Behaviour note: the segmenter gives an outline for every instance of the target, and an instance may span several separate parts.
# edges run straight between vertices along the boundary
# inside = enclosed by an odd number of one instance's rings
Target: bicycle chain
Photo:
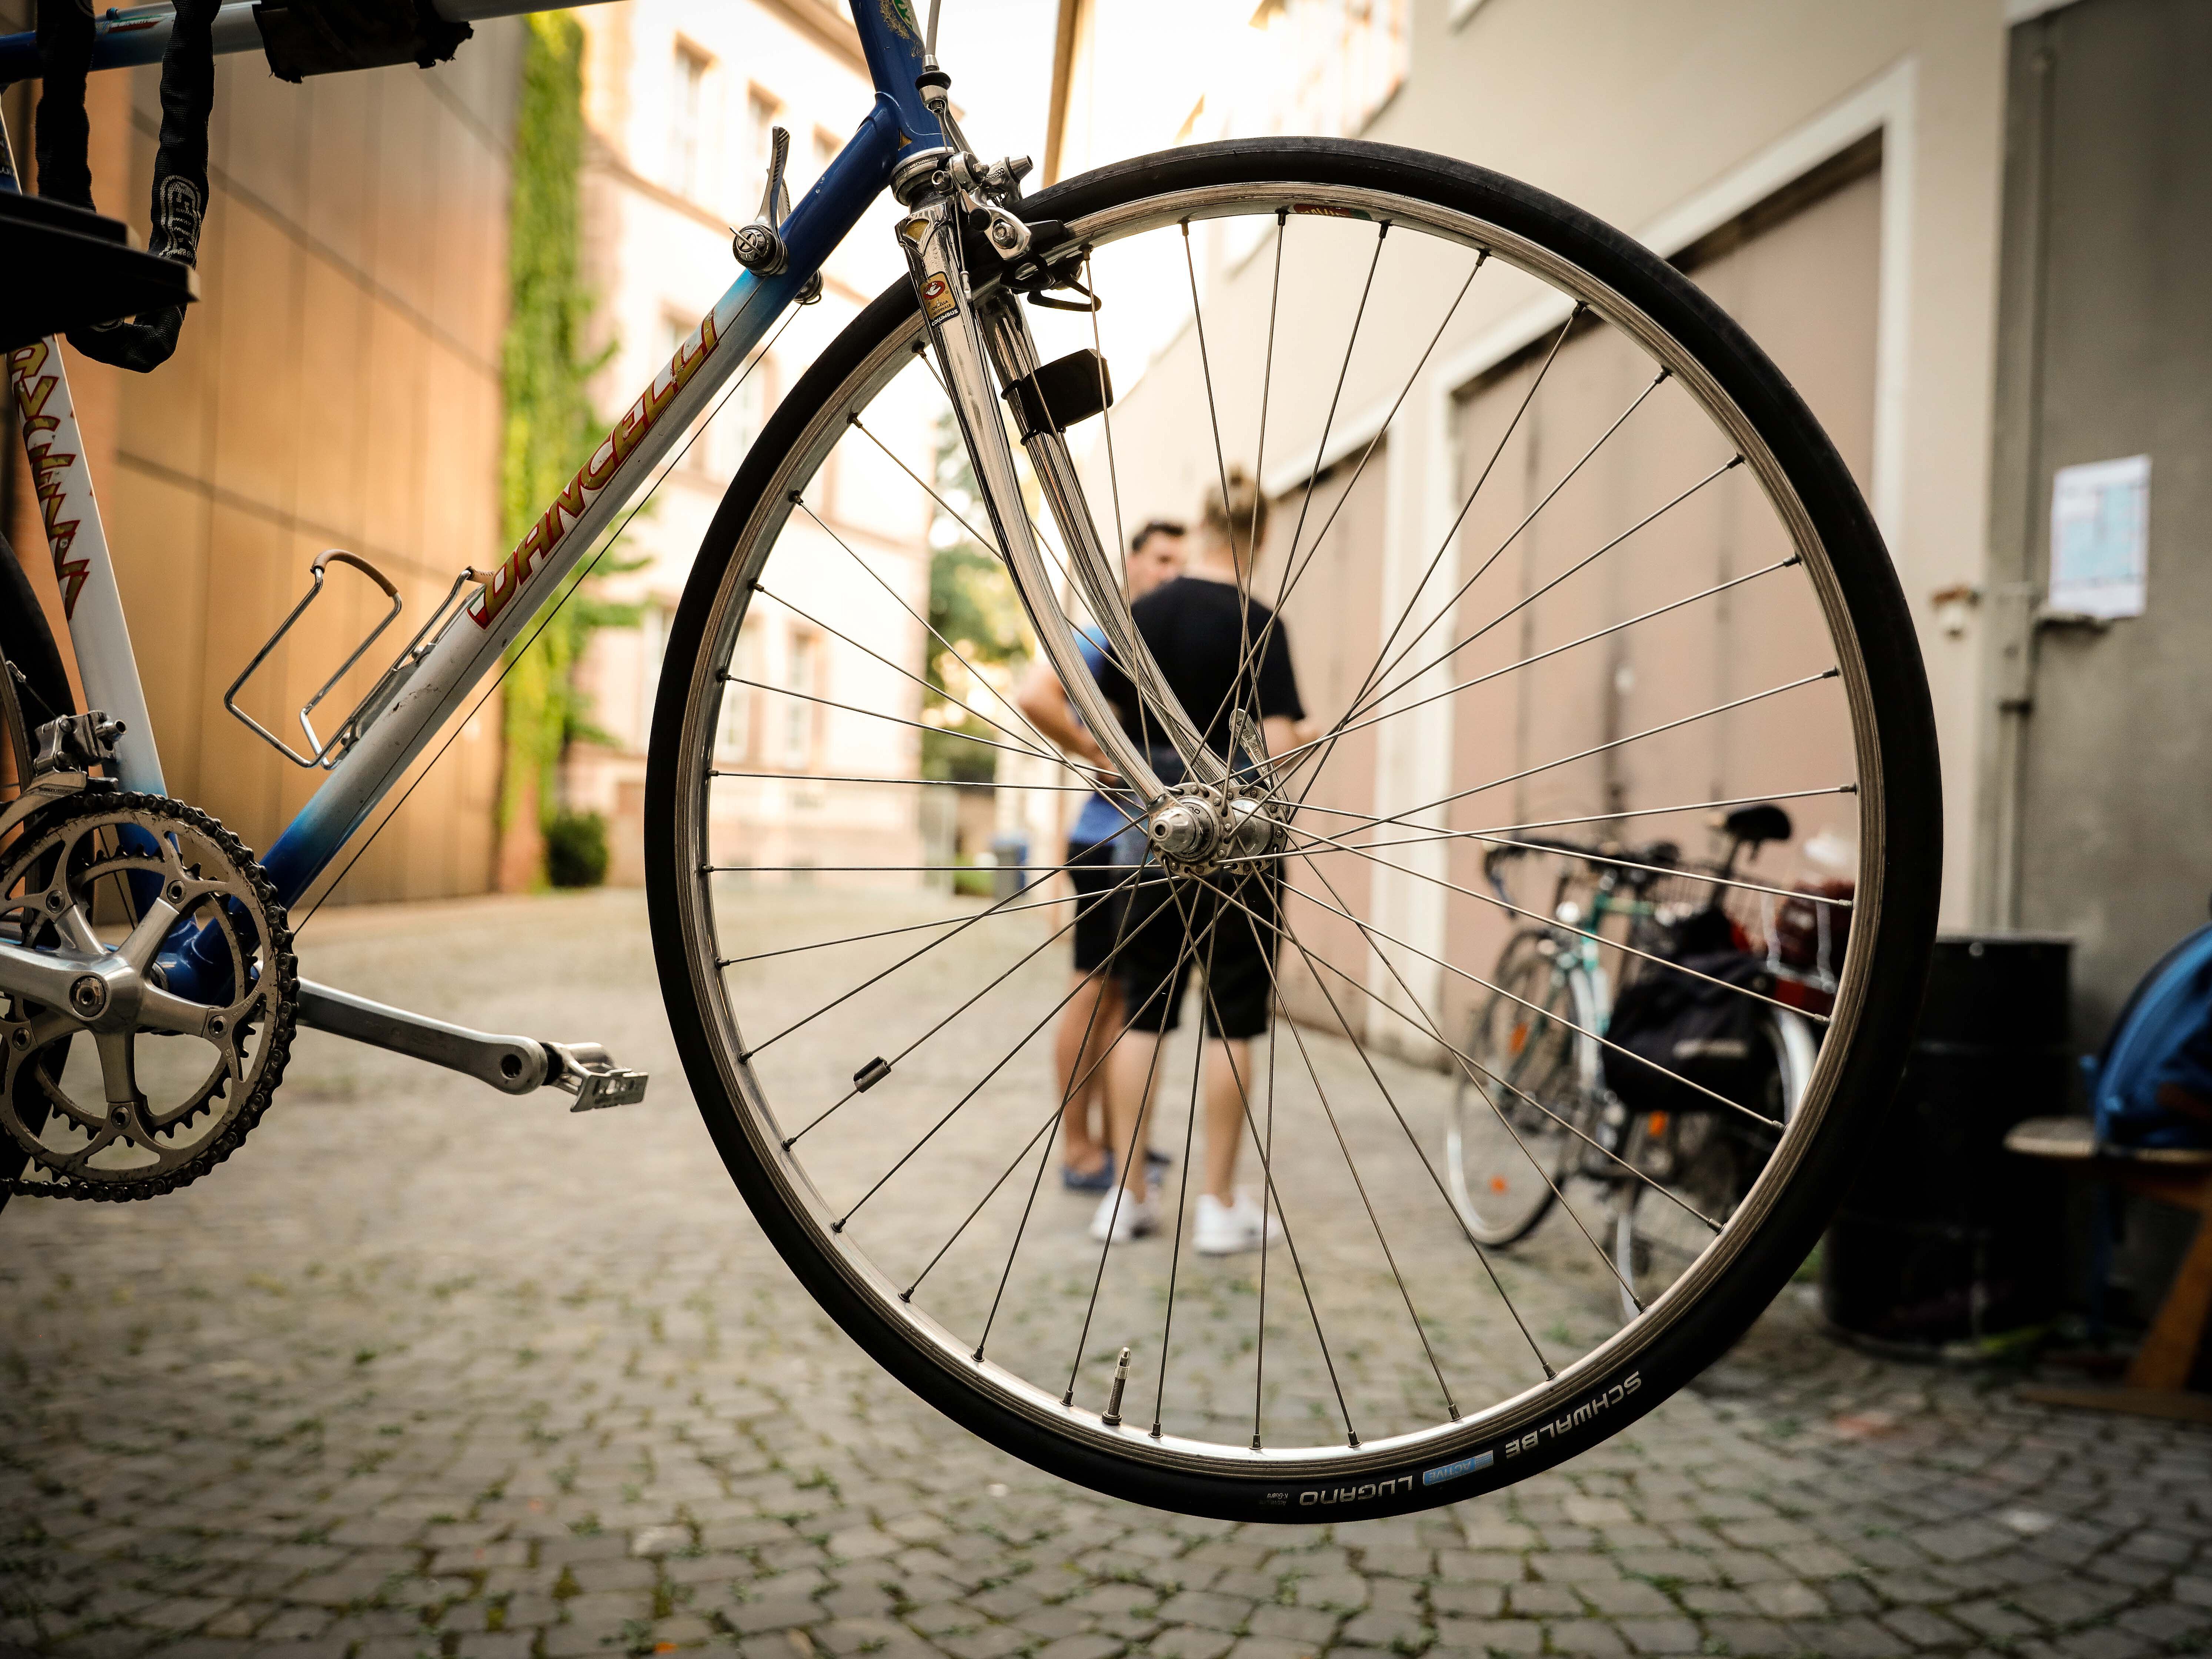
[[[125,1174],[88,1182],[52,1169],[48,1153],[25,1133],[11,1101],[0,1099],[0,1118],[28,1160],[48,1170],[50,1179],[34,1182],[16,1176],[0,1181],[0,1189],[12,1195],[114,1202],[139,1200],[165,1195],[198,1180],[230,1156],[264,1115],[288,1064],[297,1004],[298,972],[286,908],[252,851],[213,816],[172,798],[126,793],[104,793],[55,805],[33,816],[11,848],[12,862],[0,875],[0,902],[11,890],[31,857],[48,849],[52,837],[80,818],[143,814],[187,828],[224,860],[230,877],[251,888],[264,950],[263,973],[276,975],[276,994],[263,1055],[246,1097],[220,1131],[182,1164],[137,1180]],[[251,1033],[254,1023],[242,1019],[228,1036],[234,1054]],[[137,857],[157,867],[161,861],[148,855],[127,853],[102,859],[107,865]],[[178,1123],[188,1124],[212,1108],[212,1096]]]

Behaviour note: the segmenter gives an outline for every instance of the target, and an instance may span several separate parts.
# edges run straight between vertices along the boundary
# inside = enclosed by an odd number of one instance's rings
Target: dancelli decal
[[[697,335],[680,346],[669,364],[598,446],[506,559],[495,569],[468,613],[480,628],[486,629],[532,580],[539,568],[661,418],[671,404],[715,349],[720,341],[712,313],[702,321]]]

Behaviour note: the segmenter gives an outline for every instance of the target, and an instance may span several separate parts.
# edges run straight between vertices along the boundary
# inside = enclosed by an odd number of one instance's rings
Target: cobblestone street
[[[1501,1495],[1401,1520],[1326,1527],[1242,1528],[1143,1510],[1045,1478],[953,1427],[876,1370],[799,1290],[738,1198],[687,1095],[659,1006],[640,895],[613,892],[318,916],[301,941],[307,975],[489,1029],[597,1040],[654,1077],[646,1104],[572,1118],[555,1093],[511,1100],[453,1075],[303,1033],[277,1105],[234,1159],[185,1193],[145,1206],[15,1202],[0,1218],[0,1641],[57,1655],[570,1656],[706,1647],[788,1659],[819,1655],[1284,1659],[1326,1652],[1866,1655],[1994,1652],[2113,1659],[2212,1647],[2212,1431],[2019,1404],[2008,1379],[1868,1359],[1820,1334],[1808,1286],[1794,1286],[1729,1358],[1621,1437]]]

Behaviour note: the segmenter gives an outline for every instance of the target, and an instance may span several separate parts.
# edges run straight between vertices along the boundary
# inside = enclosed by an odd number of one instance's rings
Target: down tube
[[[866,120],[787,221],[783,230],[791,254],[787,270],[772,279],[742,275],[465,608],[455,616],[393,704],[343,757],[264,857],[264,866],[285,902],[296,902],[480,680],[642,488],[650,472],[732,375],[884,187],[906,136],[895,103],[880,95]]]

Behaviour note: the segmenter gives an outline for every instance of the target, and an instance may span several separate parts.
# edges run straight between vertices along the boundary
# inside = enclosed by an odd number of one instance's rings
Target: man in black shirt
[[[1279,880],[1272,865],[1231,864],[1199,880],[1165,866],[1148,872],[1132,891],[1119,967],[1131,1030],[1109,1060],[1109,1101],[1114,1146],[1139,1146],[1157,1083],[1158,1043],[1179,1023],[1180,1004],[1195,968],[1204,988],[1206,1161],[1194,1241],[1200,1252],[1222,1255],[1265,1247],[1279,1231],[1256,1199],[1237,1193],[1236,1164],[1246,1125],[1245,1089],[1253,1075],[1249,1040],[1267,1031],[1273,987]],[[1227,495],[1210,489],[1188,573],[1155,589],[1132,606],[1132,617],[1168,685],[1212,750],[1242,769],[1261,759],[1232,740],[1232,714],[1240,707],[1258,727],[1270,755],[1291,747],[1294,724],[1304,716],[1285,629],[1249,590],[1255,544],[1263,537],[1267,509],[1255,482],[1240,470],[1230,472]],[[1094,1238],[1131,1239],[1155,1230],[1158,1221],[1143,1159],[1128,1160],[1119,1191],[1107,1193],[1091,1226]],[[1097,678],[1130,734],[1146,743],[1164,782],[1178,781],[1182,766],[1121,665],[1109,656]]]

